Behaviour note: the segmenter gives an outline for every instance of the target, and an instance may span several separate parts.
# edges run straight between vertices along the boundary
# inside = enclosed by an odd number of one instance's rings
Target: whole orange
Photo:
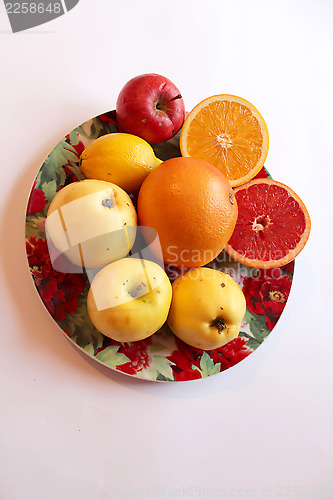
[[[138,199],[138,216],[140,225],[154,228],[158,234],[165,263],[180,268],[189,268],[202,266],[213,260],[223,249],[232,235],[236,222],[238,213],[237,204],[233,191],[226,177],[215,167],[203,160],[189,157],[177,157],[163,162],[148,174],[141,187]]]

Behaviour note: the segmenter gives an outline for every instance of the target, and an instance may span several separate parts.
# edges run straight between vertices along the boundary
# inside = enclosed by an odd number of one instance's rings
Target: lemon
[[[83,152],[81,156],[80,165],[81,171],[86,178],[108,181],[119,186],[127,192],[132,193],[138,191],[142,183],[151,170],[163,161],[156,157],[153,149],[148,142],[137,136],[125,133],[111,133],[100,137],[92,142]]]

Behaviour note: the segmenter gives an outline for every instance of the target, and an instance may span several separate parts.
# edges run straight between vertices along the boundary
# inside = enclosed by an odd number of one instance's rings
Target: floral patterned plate
[[[294,261],[286,266],[269,270],[261,270],[249,268],[232,260],[223,252],[207,266],[229,273],[242,287],[247,303],[247,309],[239,337],[221,348],[209,351],[204,351],[190,347],[175,337],[166,325],[148,339],[133,343],[120,343],[104,337],[92,324],[87,313],[86,302],[89,282],[85,273],[75,274],[56,271],[52,266],[45,234],[45,218],[49,204],[59,189],[74,181],[84,179],[77,164],[84,148],[93,140],[104,134],[117,131],[115,112],[111,111],[96,117],[82,124],[70,133],[51,151],[38,172],[31,191],[27,206],[25,232],[27,258],[31,274],[38,293],[47,310],[64,334],[68,336],[75,345],[94,359],[116,371],[142,379],[153,381],[186,381],[202,378],[219,373],[238,363],[261,345],[275,326],[286,304],[291,287],[294,269]],[[157,156],[163,160],[180,155],[179,144],[179,134],[168,142],[153,146]],[[165,268],[172,282],[178,276],[177,269]],[[264,167],[257,176],[269,177]],[[135,195],[131,195],[135,204]]]

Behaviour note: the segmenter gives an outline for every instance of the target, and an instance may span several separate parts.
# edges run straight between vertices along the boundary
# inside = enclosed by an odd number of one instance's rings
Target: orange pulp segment
[[[207,98],[194,107],[185,120],[180,135],[180,149],[183,156],[204,159],[219,169],[227,178],[233,187],[243,184],[253,178],[263,166],[268,152],[269,138],[267,125],[257,109],[249,102],[242,98],[226,94],[221,94]]]

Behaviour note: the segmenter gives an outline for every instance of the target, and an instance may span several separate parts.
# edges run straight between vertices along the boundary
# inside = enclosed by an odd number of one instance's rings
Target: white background
[[[296,498],[333,499],[333,436],[332,231],[332,172],[333,4],[331,0],[197,0],[139,1],[81,0],[75,9],[46,25],[13,35],[2,2],[0,6],[1,255],[0,428],[0,500],[96,500],[136,498]],[[64,135],[86,119],[114,108],[118,92],[132,76],[153,71],[169,77],[181,90],[188,110],[204,98],[217,93],[232,93],[248,99],[259,109],[269,126],[270,148],[266,164],[273,177],[291,186],[307,204],[312,220],[312,232],[306,247],[297,259],[291,296],[280,321],[263,346],[237,366],[221,374],[194,382],[159,384],[139,381],[100,367],[78,352],[63,336],[42,305],[34,289],[25,261],[24,226],[26,202],[35,176],[46,155]]]

